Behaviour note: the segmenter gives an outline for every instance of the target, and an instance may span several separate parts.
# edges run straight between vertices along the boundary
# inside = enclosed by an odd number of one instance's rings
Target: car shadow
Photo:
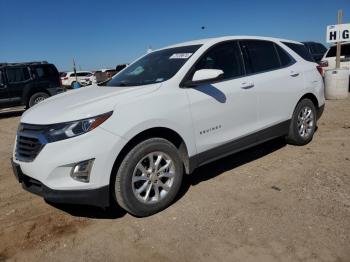
[[[23,114],[24,110],[19,110],[21,111],[11,111],[1,112],[0,110],[0,119],[10,118],[15,117],[21,116]]]
[[[196,87],[192,88],[197,91],[205,94],[213,98],[220,103],[226,103],[227,98],[226,97],[226,96],[221,90],[210,84],[206,84]]]
[[[225,172],[251,162],[276,151],[287,145],[284,138],[278,138],[232,155],[231,155],[198,168],[197,170],[190,175],[184,175],[182,187],[177,197],[174,202],[176,202],[184,196],[191,186],[195,186],[200,183],[220,175]],[[45,201],[51,206],[76,217],[83,217],[97,219],[116,219],[121,218],[127,213],[121,207],[109,207],[104,209],[97,207],[83,205],[61,204]]]
[[[47,203],[53,207],[71,215],[77,217],[83,217],[97,219],[117,219],[123,217],[126,213],[126,211],[119,207],[112,206],[110,207],[103,208],[92,206],[83,205],[65,204],[54,203],[52,202],[46,201],[46,203]]]
[[[254,161],[260,158],[270,154],[286,146],[286,142],[285,138],[281,137],[282,138],[277,138],[264,143],[245,150],[228,156],[197,168],[192,174],[188,175],[184,175],[183,184],[176,200],[176,201],[180,199],[184,196],[191,186],[195,186],[201,182],[209,180],[222,174],[223,173]]]

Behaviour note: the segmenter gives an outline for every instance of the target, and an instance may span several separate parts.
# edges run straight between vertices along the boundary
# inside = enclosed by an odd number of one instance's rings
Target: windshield
[[[162,82],[167,80],[174,76],[190,57],[199,49],[200,45],[194,45],[190,46],[186,46],[171,48],[153,52],[143,57],[128,67],[123,71],[111,79],[106,85],[109,86],[133,86],[144,85]]]

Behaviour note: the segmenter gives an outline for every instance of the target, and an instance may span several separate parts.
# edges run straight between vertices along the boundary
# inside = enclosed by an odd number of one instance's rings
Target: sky
[[[45,60],[55,64],[60,71],[72,70],[72,59],[74,58],[79,69],[86,70],[92,70],[102,68],[113,68],[118,64],[131,62],[145,53],[150,46],[154,49],[181,42],[204,38],[231,35],[253,35],[278,37],[301,41],[307,40],[320,42],[325,44],[326,26],[337,23],[337,9],[343,9],[344,14],[343,23],[350,23],[350,0],[297,0],[289,1],[261,0],[201,1],[165,0],[161,1],[151,0],[146,1],[134,0],[116,1],[32,0],[0,0],[0,62],[37,61]]]

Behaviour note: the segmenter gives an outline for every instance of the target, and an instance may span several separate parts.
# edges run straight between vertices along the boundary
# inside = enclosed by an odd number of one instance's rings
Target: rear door
[[[23,101],[24,94],[32,87],[32,81],[31,77],[29,73],[28,67],[22,66],[18,66],[20,67],[12,67],[6,68],[5,72],[6,74],[9,96],[13,105],[20,105],[25,104],[25,101]]]
[[[39,89],[56,88],[60,86],[60,80],[59,73],[56,68],[52,65],[49,65],[46,64],[42,65],[36,65],[31,67],[32,73],[35,79],[35,84],[37,89]]]
[[[0,70],[0,108],[8,107],[10,105],[9,94],[8,95],[8,90],[4,76],[3,72],[4,71]]]
[[[276,125],[281,124],[290,118],[290,112],[294,108],[298,95],[297,88],[303,86],[302,72],[298,68],[293,58],[277,44],[273,42],[262,40],[245,40],[240,42],[244,55],[246,67],[256,92],[258,99],[258,108],[259,129],[264,129]]]

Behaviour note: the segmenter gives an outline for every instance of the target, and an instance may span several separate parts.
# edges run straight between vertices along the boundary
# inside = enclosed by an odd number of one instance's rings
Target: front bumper
[[[110,179],[114,163],[119,153],[126,143],[126,140],[99,127],[83,135],[68,139],[46,144],[32,162],[27,162],[16,159],[16,148],[13,152],[13,169],[24,189],[41,196],[52,202],[82,204],[101,206],[109,205],[109,189]],[[90,174],[90,178],[89,182],[83,182],[73,179],[70,174],[73,167],[77,163],[89,159],[95,159]]]
[[[11,159],[14,174],[16,178],[25,190],[40,196],[44,198],[45,200],[56,203],[65,203],[76,204],[89,205],[101,207],[105,207],[109,206],[109,186],[104,186],[100,188],[95,189],[77,190],[55,190],[48,187],[39,181],[28,176],[23,173],[19,165],[13,162],[13,159]]]

